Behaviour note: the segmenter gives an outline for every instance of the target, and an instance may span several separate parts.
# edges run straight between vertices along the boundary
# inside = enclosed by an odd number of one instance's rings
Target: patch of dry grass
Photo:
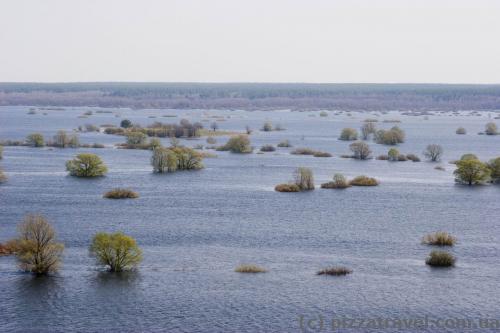
[[[450,234],[446,232],[436,232],[432,234],[429,234],[423,237],[422,242],[423,244],[441,246],[453,246],[457,239]]]
[[[242,264],[235,269],[235,272],[242,273],[263,273],[267,272],[267,270],[263,268],[253,264]]]
[[[379,185],[379,182],[374,178],[369,177],[362,175],[356,177],[350,181],[350,185],[355,186],[375,186]]]

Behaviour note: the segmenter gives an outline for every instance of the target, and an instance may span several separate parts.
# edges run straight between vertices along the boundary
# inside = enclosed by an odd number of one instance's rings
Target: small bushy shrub
[[[398,150],[394,148],[390,148],[387,155],[389,161],[398,161],[398,159],[399,155],[400,155]]]
[[[238,266],[235,270],[235,272],[242,273],[263,273],[267,272],[267,270],[263,268],[256,265],[250,264],[245,264]]]
[[[107,192],[103,195],[104,198],[113,199],[120,199],[137,198],[139,197],[138,193],[135,192],[129,189],[120,188],[116,188]]]
[[[500,157],[497,157],[497,158],[490,160],[487,165],[490,170],[491,178],[494,183],[496,183],[500,182]]]
[[[266,145],[265,145],[260,148],[260,151],[265,152],[272,152],[276,151],[276,148],[272,145],[268,145],[270,144]]]
[[[286,148],[288,147],[292,147],[292,145],[289,140],[283,140],[285,141],[281,141],[280,144],[279,142],[277,146],[280,147]]]
[[[350,128],[344,128],[341,133],[339,137],[340,140],[349,141],[353,141],[358,139],[358,133],[356,129]]]
[[[110,272],[121,272],[121,271],[134,269],[142,260],[142,252],[133,238],[120,232],[110,234],[106,233],[99,233],[94,236],[90,249],[90,254],[95,257],[98,264],[106,266]]]
[[[273,127],[271,123],[269,122],[265,122],[263,125],[261,130],[264,131],[272,131],[273,129]]]
[[[300,192],[301,190],[299,186],[295,184],[279,184],[275,186],[275,191],[282,192]]]
[[[132,122],[131,121],[127,119],[123,119],[120,124],[120,127],[124,128],[128,128],[132,126]]]
[[[379,185],[379,182],[374,178],[368,177],[363,175],[353,178],[349,183],[350,185],[355,186],[375,186]]]
[[[419,157],[417,155],[413,154],[407,154],[406,157],[407,159],[412,161],[413,162],[419,162],[421,161]]]
[[[82,177],[97,177],[104,176],[107,172],[107,168],[100,158],[100,157],[94,154],[88,153],[83,153],[77,155],[74,159],[66,162],[66,168],[71,176]]]
[[[26,139],[26,143],[28,146],[35,147],[43,147],[45,144],[43,135],[39,133],[35,133],[28,135]]]
[[[426,264],[430,266],[439,267],[451,267],[455,265],[456,259],[453,255],[448,252],[444,251],[440,251],[434,250],[429,255],[426,260]]]
[[[490,122],[486,124],[485,129],[485,134],[490,135],[497,135],[498,133],[498,129],[496,124],[492,122]]]
[[[376,127],[375,122],[378,120],[374,119],[374,121],[366,121],[370,119],[367,119],[361,128],[361,135],[363,140],[367,140],[370,136],[371,135],[376,133]]]
[[[340,266],[336,266],[327,268],[321,270],[316,273],[317,275],[321,275],[340,276],[344,276],[352,273],[352,270],[346,267]]]
[[[333,181],[326,183],[321,184],[321,188],[330,189],[343,189],[347,188],[351,186],[347,180],[344,175],[338,173],[333,176]]]
[[[208,145],[209,144],[213,144],[212,145],[217,143],[217,142],[216,138],[212,137],[207,137],[206,141]]]
[[[126,135],[126,143],[129,145],[140,145],[145,144],[147,139],[147,135],[141,132],[137,132],[133,131],[132,132],[128,132]]]
[[[466,133],[466,129],[464,127],[460,127],[456,130],[456,134],[461,135],[465,135]]]
[[[329,152],[315,151],[316,152],[312,155],[315,157],[332,157],[332,154],[328,153]]]
[[[453,246],[457,239],[450,234],[446,232],[436,232],[432,234],[429,234],[423,237],[422,242],[423,244],[441,246]]]
[[[317,152],[315,150],[308,148],[297,148],[290,152],[290,154],[299,155],[313,155]]]
[[[7,178],[4,174],[2,169],[0,169],[0,183],[2,183],[6,181],[7,179]]]
[[[251,153],[253,149],[252,149],[250,141],[247,135],[234,135],[236,136],[232,136],[224,146],[217,148],[217,150],[222,151],[229,151],[233,153]]]

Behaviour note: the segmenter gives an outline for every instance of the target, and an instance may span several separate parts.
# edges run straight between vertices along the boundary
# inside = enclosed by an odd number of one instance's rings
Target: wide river
[[[81,143],[105,143],[105,149],[66,149],[5,147],[0,165],[9,180],[0,186],[0,243],[16,236],[16,227],[26,213],[41,213],[51,221],[65,247],[62,268],[56,275],[40,279],[19,271],[14,257],[0,257],[0,332],[231,332],[333,332],[340,320],[354,319],[354,328],[339,331],[380,332],[373,319],[387,320],[385,331],[475,331],[482,332],[497,331],[485,324],[500,320],[500,185],[469,187],[455,185],[451,162],[465,153],[474,153],[484,161],[500,156],[500,136],[477,135],[498,113],[479,112],[437,113],[427,116],[408,116],[396,112],[334,113],[322,118],[319,112],[264,111],[142,110],[71,108],[63,110],[40,110],[28,115],[29,107],[0,107],[0,140],[21,139],[35,131],[49,138],[60,128],[70,131],[84,124],[118,124],[126,118],[143,125],[158,121],[177,123],[183,118],[208,125],[216,120],[221,130],[243,131],[248,124],[254,131],[250,139],[257,150],[245,155],[217,152],[217,158],[204,159],[204,170],[160,175],[152,174],[150,151],[115,149],[113,145],[124,141],[124,137],[95,133],[79,133]],[[406,133],[406,142],[396,147],[403,153],[416,153],[424,160],[420,163],[346,159],[339,156],[349,153],[349,142],[337,140],[342,127],[359,128],[365,118],[378,118],[378,128],[388,128],[396,124],[382,122],[394,118]],[[99,231],[111,232],[120,230],[134,237],[145,253],[138,271],[120,275],[103,272],[87,254],[92,235]],[[424,264],[431,247],[421,244],[422,235],[441,230],[451,232],[459,241],[450,251],[458,258],[455,268],[434,270]],[[100,179],[78,179],[66,175],[65,162],[81,151],[100,154],[110,172]],[[309,193],[275,193],[274,185],[289,181],[298,165],[312,168],[317,188]],[[337,171],[349,177],[364,174],[380,179],[381,186],[340,190],[319,189],[319,184],[330,180]],[[288,138],[295,147],[309,147],[332,153],[332,158],[290,155],[291,148],[279,148],[274,153],[256,154],[262,144],[275,144]],[[135,200],[103,200],[103,193],[115,187],[131,187],[141,195]],[[441,144],[445,152],[441,163],[426,162],[421,153],[429,143]],[[354,270],[346,277],[316,276],[317,270],[333,265],[346,265]],[[269,269],[266,274],[240,274],[233,271],[241,263],[254,263]],[[287,128],[283,131],[263,132],[258,130],[266,120]],[[369,142],[375,156],[386,152],[390,147]],[[472,330],[453,328],[457,320],[471,320]],[[419,319],[428,321],[419,328],[399,326]],[[206,144],[204,137],[197,140],[180,140],[186,145]],[[467,128],[468,135],[454,134],[459,126]],[[87,118],[80,117],[88,110],[94,110]],[[228,137],[218,137],[218,144],[223,144]],[[440,164],[444,171],[434,169]]]

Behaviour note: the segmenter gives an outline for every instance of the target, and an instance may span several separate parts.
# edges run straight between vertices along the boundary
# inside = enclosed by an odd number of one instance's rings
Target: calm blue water
[[[14,257],[0,257],[0,331],[105,332],[113,329],[126,332],[319,332],[319,326],[307,325],[308,320],[322,318],[327,321],[338,318],[374,319],[437,318],[500,319],[498,279],[500,272],[500,185],[470,188],[454,185],[452,160],[472,151],[485,160],[500,156],[500,137],[476,135],[490,119],[487,112],[479,115],[443,113],[426,118],[400,115],[396,112],[378,115],[379,119],[400,119],[407,136],[406,142],[398,147],[401,152],[420,154],[428,143],[438,143],[444,147],[445,155],[441,164],[342,159],[338,156],[349,152],[348,143],[336,139],[343,127],[359,128],[363,119],[377,114],[357,113],[319,117],[319,112],[275,112],[147,110],[112,109],[113,113],[95,113],[87,118],[79,118],[87,109],[70,107],[64,111],[42,111],[30,116],[26,107],[1,107],[0,112],[0,139],[22,139],[29,133],[40,132],[50,138],[58,129],[71,130],[83,124],[118,124],[124,117],[143,125],[156,121],[177,122],[183,118],[209,125],[218,115],[225,118],[217,123],[220,129],[242,131],[247,124],[254,129],[251,139],[255,147],[289,139],[295,147],[309,147],[333,153],[332,159],[289,155],[290,148],[279,148],[276,153],[240,155],[217,151],[218,158],[205,159],[205,170],[156,176],[151,172],[149,151],[112,149],[113,144],[125,141],[123,137],[94,133],[79,134],[82,142],[107,144],[106,149],[38,149],[23,147],[5,147],[0,166],[8,177],[8,182],[0,186],[0,242],[16,236],[16,226],[27,212],[39,212],[49,218],[66,247],[61,272],[49,278],[36,278],[18,271]],[[101,272],[87,253],[88,242],[97,231],[118,231],[133,235],[144,250],[144,260],[137,272],[117,276]],[[352,188],[342,191],[316,189],[312,192],[291,194],[273,192],[274,185],[290,180],[294,169],[303,165],[313,169],[317,185],[330,179],[336,171],[351,177],[364,174],[378,178],[382,185],[372,188]],[[439,230],[451,231],[460,241],[451,251],[458,257],[457,267],[450,269],[431,269],[423,263],[431,248],[419,244],[422,235]],[[77,153],[86,151],[98,153],[109,167],[108,176],[98,179],[76,179],[66,175],[64,164]],[[141,194],[138,200],[104,200],[101,194],[115,187],[130,187]],[[353,268],[353,274],[341,278],[316,276],[316,270],[338,264]],[[240,263],[254,263],[269,269],[267,274],[248,275],[232,272]],[[288,129],[280,132],[261,132],[257,130],[267,119]],[[386,153],[389,147],[370,143],[375,155]],[[467,128],[468,135],[458,136],[454,132],[459,125]],[[185,145],[205,144],[205,139],[181,141]],[[347,331],[381,331],[364,327]],[[379,122],[377,127],[390,128],[393,124]],[[445,171],[434,170],[435,165],[445,166]],[[323,332],[334,331],[330,326],[324,326]],[[431,332],[439,329],[428,327],[421,330]],[[494,331],[476,328],[468,331]],[[227,139],[218,137],[219,145]],[[450,328],[439,331],[461,331]]]

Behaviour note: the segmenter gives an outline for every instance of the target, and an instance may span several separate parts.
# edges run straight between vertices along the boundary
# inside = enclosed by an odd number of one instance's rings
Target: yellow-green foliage
[[[129,189],[128,189],[117,188],[107,192],[103,195],[104,198],[115,199],[120,199],[137,198],[139,197],[138,193],[135,192]]]
[[[491,171],[486,164],[476,159],[464,159],[466,160],[461,160],[456,163],[457,168],[454,172],[455,180],[459,183],[465,184],[470,186],[484,183],[490,179]]]
[[[250,264],[245,264],[238,266],[235,270],[235,272],[242,273],[263,273],[267,272],[267,270],[263,268],[256,265]]]
[[[98,264],[106,266],[111,272],[119,272],[135,268],[142,261],[142,252],[133,238],[120,232],[115,233],[97,233],[94,237],[90,249],[90,254],[96,258]]]
[[[405,134],[403,130],[396,126],[395,126],[388,130],[378,130],[375,134],[375,141],[380,144],[393,145],[395,145],[399,143],[403,143],[405,139]]]
[[[493,181],[494,182],[500,182],[500,157],[498,157],[498,158],[490,160],[489,164],[488,162],[488,167],[490,170],[491,174],[491,178]]]
[[[107,172],[107,168],[102,161],[99,156],[89,153],[83,153],[77,155],[75,159],[66,162],[66,168],[68,172],[69,172],[71,176],[82,177],[95,177],[104,176]]]
[[[342,276],[347,275],[352,273],[352,270],[346,267],[340,266],[333,266],[335,267],[331,267],[323,269],[317,272],[317,275],[325,275],[338,276]]]
[[[326,183],[322,184],[320,188],[331,189],[343,189],[347,188],[351,186],[345,177],[341,174],[338,173],[333,176],[333,181]]]
[[[26,139],[26,143],[28,146],[35,147],[43,147],[45,144],[43,135],[39,133],[33,133],[29,135],[28,135]]]
[[[422,242],[423,244],[441,246],[452,246],[456,243],[456,238],[446,232],[436,232],[432,234],[429,234],[423,237]]]
[[[153,167],[153,172],[157,173],[172,172],[179,170],[195,170],[203,168],[202,158],[203,160],[203,155],[191,148],[177,146],[179,147],[168,147],[170,148],[161,147],[154,149],[152,154],[151,163]]]
[[[218,148],[217,150],[225,151],[229,151],[233,153],[251,153],[253,149],[252,149],[250,141],[247,135],[234,135],[236,136],[232,136],[224,146]]]
[[[379,184],[377,180],[374,178],[369,177],[362,175],[356,177],[350,181],[350,185],[355,186],[376,186]]]
[[[56,242],[55,231],[45,218],[40,215],[27,215],[18,228],[19,232],[19,237],[15,242],[15,253],[21,268],[25,271],[33,273],[38,275],[42,275],[57,271],[61,258],[62,253],[64,248],[63,244]]]
[[[351,141],[357,140],[358,138],[358,133],[356,129],[350,128],[344,128],[341,133],[339,137],[340,140]]]
[[[429,255],[426,260],[426,264],[430,266],[443,267],[447,267],[454,266],[456,261],[456,258],[451,254],[445,251],[439,251],[433,250]]]

